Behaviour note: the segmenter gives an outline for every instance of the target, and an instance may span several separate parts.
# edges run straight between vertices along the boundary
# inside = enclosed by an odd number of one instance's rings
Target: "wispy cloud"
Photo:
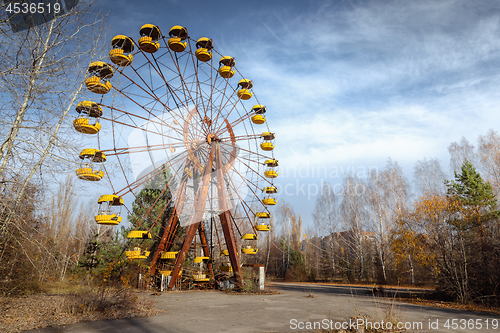
[[[263,18],[266,23],[253,29],[244,43],[233,45],[241,71],[251,73],[259,101],[268,105],[270,126],[278,133],[278,141],[287,161],[300,164],[307,160],[319,163],[330,163],[357,158],[374,158],[373,163],[383,164],[388,156],[408,162],[427,156],[431,157],[445,153],[447,144],[463,135],[476,136],[494,125],[492,119],[498,119],[496,108],[500,99],[496,92],[500,77],[493,69],[499,66],[500,34],[499,6],[485,1],[471,5],[469,1],[373,1],[360,3],[341,8],[324,5],[312,12],[288,11],[281,13],[274,12]]]

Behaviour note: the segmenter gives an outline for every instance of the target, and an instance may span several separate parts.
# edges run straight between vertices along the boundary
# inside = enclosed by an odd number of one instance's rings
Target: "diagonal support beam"
[[[157,248],[153,256],[150,266],[150,270],[149,272],[150,276],[154,276],[156,271],[157,264],[162,252],[168,247],[169,239],[171,234],[175,234],[176,227],[178,223],[177,215],[174,206],[174,209],[168,221],[158,247]]]
[[[219,142],[215,142],[215,147],[217,175],[218,201],[220,214],[219,215],[231,263],[236,283],[239,287],[243,287],[242,273],[238,255],[237,246],[235,240],[230,217],[230,213],[227,207],[227,201],[224,176],[224,172],[225,168],[223,164],[221,150]]]
[[[174,207],[172,213],[166,226],[163,233],[160,243],[155,252],[152,259],[150,266],[150,275],[153,276],[156,272],[157,264],[160,257],[162,251],[168,251],[172,245],[178,225],[178,219],[177,212],[175,206]],[[182,210],[183,206],[186,187],[186,183],[187,175],[185,171],[180,184],[178,199],[180,201],[177,206],[180,212]],[[189,167],[191,162],[188,162],[187,166]]]
[[[209,257],[210,257],[210,252],[208,246],[205,230],[204,224],[205,223],[201,222],[198,229],[201,243],[204,255],[204,256]],[[207,265],[208,266],[209,274],[211,278],[214,276],[211,258]]]
[[[213,144],[212,144],[207,162],[204,169],[201,187],[199,187],[195,198],[195,204],[191,213],[188,226],[182,247],[176,258],[174,268],[171,275],[171,279],[166,290],[171,290],[174,286],[187,254],[202,220],[205,210],[211,176],[213,162],[214,160]]]

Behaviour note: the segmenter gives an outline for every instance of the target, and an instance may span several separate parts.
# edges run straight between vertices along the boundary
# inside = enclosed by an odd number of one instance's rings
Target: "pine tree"
[[[172,193],[173,183],[169,183],[172,177],[169,169],[165,168],[160,173],[145,183],[137,195],[135,200],[132,205],[132,214],[128,215],[128,219],[132,226],[124,231],[124,236],[133,230],[142,230],[149,231],[153,235],[152,239],[137,240],[136,242],[141,244],[129,244],[129,246],[136,245],[140,245],[140,247],[150,249],[155,247],[157,240],[154,236],[161,235],[161,231],[165,224],[169,219],[173,211],[173,206]]]
[[[444,290],[448,290],[462,302],[479,301],[489,301],[496,304],[500,302],[498,287],[500,283],[498,264],[500,250],[498,240],[498,220],[500,212],[497,208],[497,200],[490,184],[484,181],[471,163],[467,160],[462,164],[461,173],[455,172],[455,181],[447,181],[450,218],[446,221],[452,228],[448,232],[441,249],[448,251],[448,255],[443,258],[443,265],[440,276],[440,283]]]
[[[458,228],[465,230],[478,228],[481,235],[484,233],[484,222],[492,219],[498,217],[500,212],[497,209],[497,200],[490,184],[485,182],[472,164],[466,160],[461,167],[461,173],[455,172],[455,181],[445,181],[447,188],[448,196],[455,204],[456,209],[458,213],[454,221],[454,225]]]

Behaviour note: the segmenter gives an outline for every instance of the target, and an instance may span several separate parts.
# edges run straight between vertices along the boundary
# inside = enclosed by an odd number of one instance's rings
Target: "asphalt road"
[[[374,296],[370,288],[310,284],[276,283],[271,287],[281,293],[272,295],[234,295],[216,291],[193,291],[165,293],[159,296],[149,296],[158,302],[156,306],[166,312],[153,317],[87,322],[29,331],[47,333],[66,332],[79,333],[102,332],[110,333],[119,332],[156,333],[187,332],[318,332],[327,328],[352,328],[359,329],[364,328],[402,325],[407,327],[409,332],[500,332],[500,315],[494,315],[453,309],[412,305]],[[418,289],[406,292],[418,292]],[[386,290],[393,293],[397,290]]]

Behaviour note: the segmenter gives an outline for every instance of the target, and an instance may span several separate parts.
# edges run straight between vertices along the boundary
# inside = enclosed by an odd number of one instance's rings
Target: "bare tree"
[[[495,194],[500,195],[500,137],[496,131],[491,130],[485,135],[481,135],[478,139],[478,147],[477,151],[478,157],[478,161],[485,179],[485,180],[491,184]]]
[[[74,226],[60,224],[56,234],[58,239],[64,239],[66,248],[49,247],[45,236],[51,233],[50,220],[42,216],[46,213],[44,203],[50,202],[48,189],[57,187],[46,180],[58,180],[61,173],[74,168],[78,135],[72,129],[69,115],[85,90],[83,82],[88,65],[100,51],[103,34],[103,16],[96,12],[97,7],[87,1],[80,1],[78,5],[57,18],[18,32],[12,31],[7,21],[0,22],[0,42],[3,47],[0,56],[0,190],[2,197],[0,204],[0,260],[8,259],[6,265],[31,267],[32,272],[26,272],[32,282],[37,275],[44,275],[43,270],[37,270],[44,261],[35,259],[43,257],[60,264],[59,275],[63,274],[70,261],[66,256],[55,258],[51,250],[69,254],[76,249],[67,235],[74,235]],[[15,257],[6,255],[10,249],[16,253]],[[67,210],[59,213],[69,214]]]
[[[440,195],[446,193],[445,181],[446,177],[441,167],[439,159],[428,159],[424,158],[423,160],[419,160],[415,163],[413,175],[414,177],[415,191],[418,196],[433,195]]]
[[[344,174],[344,193],[340,207],[343,225],[344,223],[349,230],[349,233],[339,234],[344,244],[350,247],[349,251],[353,256],[350,264],[351,270],[355,272],[359,282],[366,277],[367,272],[366,267],[366,255],[363,243],[363,235],[368,217],[368,213],[366,209],[365,195],[366,189],[366,185],[364,181],[352,175]]]
[[[372,171],[369,175],[366,194],[371,222],[371,227],[375,232],[375,242],[378,259],[382,272],[383,283],[387,281],[387,275],[388,265],[390,261],[389,236],[396,220],[407,211],[409,203],[410,186],[408,181],[404,176],[401,168],[398,163],[388,159],[386,166],[382,172],[378,172]]]
[[[466,159],[475,165],[477,164],[477,157],[476,159],[477,154],[475,149],[473,145],[464,137],[462,137],[460,143],[453,142],[448,146],[448,150],[450,154],[450,169],[452,174],[459,169]]]
[[[331,272],[331,277],[334,278],[336,271],[336,249],[338,245],[332,234],[339,231],[341,220],[339,208],[340,200],[341,200],[340,196],[336,195],[330,185],[326,181],[322,187],[321,193],[316,200],[313,215],[313,220],[316,227],[325,236],[321,245],[324,249],[325,255],[328,259],[324,268],[325,269]],[[317,261],[321,260],[324,256],[316,256]]]
[[[384,284],[387,280],[387,261],[389,253],[388,248],[388,231],[390,227],[392,214],[390,210],[390,193],[388,193],[387,175],[384,171],[381,175],[375,171],[369,173],[366,197],[367,197],[370,219],[373,228],[376,234],[376,247],[378,258],[382,271],[382,276]]]
[[[97,52],[102,39],[102,15],[94,12],[91,3],[81,1],[79,5],[61,16],[44,24],[32,27],[17,33],[12,32],[5,21],[1,28],[0,41],[8,52],[0,52],[0,64],[7,64],[6,70],[0,72],[0,121],[3,129],[8,129],[2,134],[4,138],[0,146],[0,176],[4,187],[16,188],[16,195],[8,202],[4,202],[1,208],[4,218],[0,225],[0,234],[4,233],[7,226],[11,221],[30,182],[37,178],[39,182],[43,180],[42,176],[48,174],[56,177],[60,172],[74,166],[75,147],[74,134],[69,135],[71,125],[66,118],[83,91],[83,84],[86,68]]]
[[[50,274],[57,275],[60,280],[64,279],[68,267],[74,266],[78,261],[88,241],[89,236],[96,227],[93,222],[93,213],[91,210],[92,206],[85,203],[79,203],[79,198],[75,181],[75,176],[71,173],[60,186],[57,193],[52,198],[46,210],[46,217],[42,227],[44,231],[40,236],[40,245],[46,249],[44,257],[45,261],[40,268],[40,278],[44,279]]]

